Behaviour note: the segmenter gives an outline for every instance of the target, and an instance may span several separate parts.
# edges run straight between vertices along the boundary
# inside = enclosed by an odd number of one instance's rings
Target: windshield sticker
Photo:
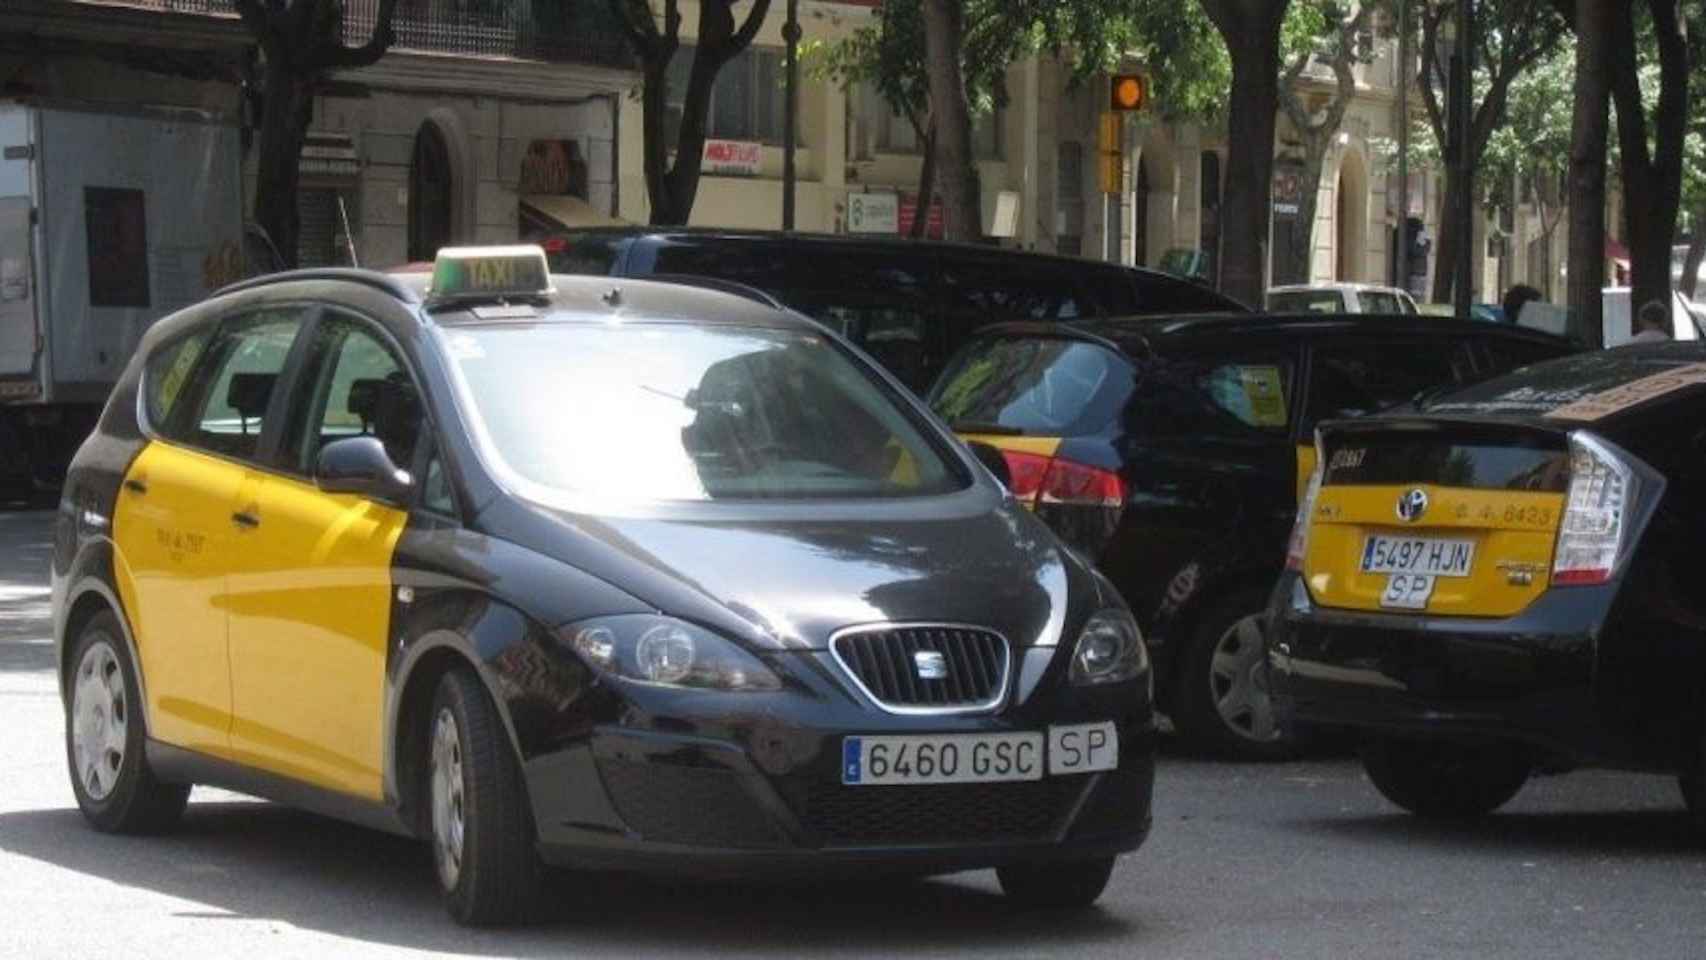
[[[1248,420],[1252,425],[1264,427],[1284,427],[1287,422],[1284,397],[1281,388],[1280,371],[1277,366],[1240,366],[1238,370],[1243,393],[1250,413]]]
[[[1696,362],[1634,380],[1617,387],[1589,395],[1545,414],[1548,418],[1593,421],[1676,391],[1706,382],[1706,362]]]

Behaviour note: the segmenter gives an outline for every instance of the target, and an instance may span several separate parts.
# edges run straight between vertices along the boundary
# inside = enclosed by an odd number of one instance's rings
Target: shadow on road
[[[1368,845],[1391,845],[1395,850],[1419,847],[1502,857],[1526,851],[1548,854],[1626,855],[1659,860],[1697,861],[1706,843],[1686,812],[1679,810],[1617,810],[1592,812],[1503,813],[1472,821],[1433,821],[1397,813],[1380,816],[1293,821],[1294,827]]]
[[[94,877],[206,905],[181,915],[261,917],[382,945],[509,956],[561,955],[566,948],[634,955],[728,949],[806,955],[853,948],[876,956],[971,947],[1065,955],[1077,947],[1132,936],[1135,925],[1103,911],[1019,912],[992,893],[944,881],[898,882],[823,881],[822,886],[756,886],[675,882],[607,875],[556,873],[551,882],[552,921],[541,926],[499,931],[470,931],[453,926],[439,903],[428,853],[413,842],[264,803],[195,803],[176,834],[145,838],[108,836],[91,831],[74,808],[0,814],[0,850]]]

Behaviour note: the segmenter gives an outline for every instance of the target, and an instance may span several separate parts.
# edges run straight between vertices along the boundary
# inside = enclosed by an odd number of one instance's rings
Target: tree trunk
[[[1567,297],[1572,335],[1590,347],[1603,347],[1602,290],[1604,284],[1605,202],[1612,40],[1616,17],[1615,4],[1597,0],[1575,0],[1576,67],[1569,174],[1569,245]]]
[[[1702,262],[1706,257],[1706,207],[1702,207],[1695,215],[1695,232],[1686,252],[1679,287],[1685,298],[1692,300],[1703,299],[1697,295]]]
[[[920,239],[926,236],[929,218],[928,213],[933,199],[936,163],[936,129],[933,120],[922,138],[924,148],[915,206],[915,214],[909,233],[910,239]]]
[[[255,220],[266,232],[288,269],[299,265],[300,218],[298,200],[300,154],[311,116],[312,81],[301,77],[281,59],[267,61],[265,68],[265,84],[257,156]]]
[[[1202,0],[1205,9],[1226,44],[1233,65],[1227,128],[1236,133],[1230,138],[1222,212],[1221,292],[1248,305],[1260,305],[1264,300],[1264,269],[1269,231],[1279,74],[1279,31],[1289,0]]]
[[[980,188],[971,145],[971,120],[961,63],[963,40],[963,0],[921,0],[926,38],[926,65],[932,114],[937,130],[937,176],[944,202],[944,233],[947,240],[974,242],[982,240]],[[920,215],[927,215],[927,208],[921,208]]]
[[[642,104],[643,170],[650,210],[649,222],[654,225],[678,225],[685,222],[685,217],[677,214],[668,183],[667,118],[667,75],[668,59],[654,59],[645,63],[643,73]]]
[[[1326,146],[1332,137],[1330,131],[1318,137],[1305,135],[1304,161],[1300,178],[1303,185],[1299,198],[1298,213],[1289,226],[1290,238],[1287,257],[1273,265],[1273,284],[1306,284],[1311,282],[1311,267],[1313,256],[1313,239],[1317,216],[1321,181],[1327,151]]]
[[[1453,166],[1447,166],[1445,173],[1440,202],[1439,225],[1433,249],[1435,268],[1430,299],[1433,303],[1452,304],[1459,243],[1463,235],[1458,200],[1461,183]]]
[[[1681,197],[1682,151],[1688,104],[1688,53],[1676,0],[1648,0],[1660,62],[1660,93],[1649,127],[1639,86],[1635,31],[1630,4],[1618,4],[1612,51],[1612,92],[1617,108],[1625,237],[1631,264],[1631,309],[1636,312],[1649,301],[1669,305],[1671,249]]]

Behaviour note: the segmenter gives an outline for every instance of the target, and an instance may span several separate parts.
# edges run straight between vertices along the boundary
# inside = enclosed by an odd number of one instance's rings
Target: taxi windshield
[[[880,383],[825,338],[811,331],[681,323],[550,323],[450,328],[442,332],[488,452],[505,472],[542,491],[620,500],[700,501],[753,499],[886,498],[939,494],[963,487],[967,481]]]

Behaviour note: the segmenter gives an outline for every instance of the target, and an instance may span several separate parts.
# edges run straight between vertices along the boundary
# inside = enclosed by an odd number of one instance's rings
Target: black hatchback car
[[[954,352],[979,328],[998,321],[1084,320],[1118,316],[1242,311],[1245,307],[1205,286],[1155,271],[1081,259],[973,245],[854,236],[713,229],[608,228],[555,236],[546,241],[554,271],[640,277],[668,275],[738,282],[758,289],[830,327],[869,353],[912,389],[922,395]]]
[[[1007,325],[986,329],[951,364],[930,394],[930,403],[962,436],[998,446],[1007,460],[1015,495],[1110,577],[1130,602],[1155,658],[1158,701],[1183,735],[1203,750],[1247,758],[1274,757],[1287,751],[1267,693],[1259,618],[1281,569],[1300,491],[1313,466],[1313,430],[1321,420],[1364,414],[1410,400],[1423,391],[1483,379],[1522,364],[1567,353],[1569,343],[1542,334],[1427,318],[1390,316],[1243,316]]]
[[[1597,766],[1678,774],[1690,809],[1706,820],[1706,598],[1695,581],[1706,516],[1696,492],[1706,480],[1706,348],[1669,343],[1596,352],[1543,364],[1422,403],[1414,411],[1321,427],[1321,469],[1302,505],[1287,570],[1274,595],[1270,644],[1276,698],[1286,722],[1351,729],[1365,740],[1363,760],[1373,785],[1398,806],[1424,816],[1472,816],[1494,810],[1517,793],[1531,773]]]
[[[429,840],[449,910],[463,922],[503,921],[529,908],[542,864],[685,872],[822,871],[845,865],[918,874],[995,866],[1009,896],[1034,903],[1087,903],[1101,893],[1117,854],[1139,847],[1149,830],[1155,740],[1146,648],[1118,592],[1034,518],[895,380],[812,320],[739,296],[654,282],[548,276],[539,249],[443,250],[432,278],[331,270],[276,275],[233,287],[152,327],[74,463],[58,517],[53,594],[73,791],[88,820],[103,831],[153,830],[177,819],[192,783],[220,784]]]

